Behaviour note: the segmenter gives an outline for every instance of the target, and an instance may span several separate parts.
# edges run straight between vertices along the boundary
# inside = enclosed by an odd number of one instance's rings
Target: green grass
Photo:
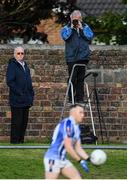
[[[40,149],[0,149],[0,179],[40,179],[44,178],[44,176],[43,155],[45,151]],[[108,158],[105,164],[101,166],[93,166],[90,162],[89,165],[90,169],[90,173],[88,174],[85,173],[78,164],[73,161],[75,165],[79,170],[85,179],[126,179],[127,177],[127,150],[104,150],[107,154]],[[3,144],[2,142],[0,145],[8,145],[7,143]],[[89,153],[93,150],[87,150],[88,154]],[[28,142],[27,144],[23,144],[26,145],[30,145]],[[64,178],[61,175],[60,178]],[[38,144],[40,145],[42,145],[43,144]],[[36,145],[38,145],[37,144],[33,144]]]

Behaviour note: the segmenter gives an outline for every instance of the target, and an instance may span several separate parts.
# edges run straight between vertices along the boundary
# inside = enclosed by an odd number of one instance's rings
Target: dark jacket
[[[84,28],[79,30],[81,31],[77,32],[77,30],[73,28],[69,25],[64,26],[61,31],[61,36],[62,38],[65,42],[65,57],[67,62],[75,62],[77,61],[84,60],[88,61],[90,54],[89,43],[92,39],[93,37],[93,32],[87,24],[84,24],[83,27]]]
[[[22,65],[13,58],[14,59],[10,59],[8,65],[6,76],[7,85],[9,86],[9,102],[11,106],[16,107],[21,107],[32,106],[33,103],[34,93],[32,85],[31,75],[30,74],[30,70],[25,62],[25,71],[22,66]]]

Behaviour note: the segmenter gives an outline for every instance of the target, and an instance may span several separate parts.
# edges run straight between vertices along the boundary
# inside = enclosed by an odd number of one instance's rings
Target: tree
[[[37,33],[37,30],[36,25],[38,25],[42,19],[44,19],[51,18],[53,13],[55,13],[57,17],[58,17],[56,22],[59,23],[64,24],[68,21],[70,13],[75,9],[79,9],[76,6],[76,0],[1,0],[0,3],[0,40],[7,42],[7,40],[12,39],[17,36],[17,37],[21,37],[24,39],[24,43],[25,43],[31,38],[35,39],[37,38],[44,42],[48,42],[47,39],[47,34],[43,33]],[[118,44],[127,44],[127,13],[121,14],[109,12],[108,12],[98,17],[93,16],[89,16],[85,17],[85,22],[91,25],[91,26],[95,33],[95,39],[99,42],[103,42],[106,44],[111,44],[109,43]],[[123,3],[127,3],[127,0],[123,0]]]
[[[36,32],[36,25],[39,24],[41,19],[45,19],[51,17],[51,15],[52,9],[57,1],[55,0],[40,0],[42,1],[34,0],[2,0],[0,3],[0,28],[1,36],[0,34],[1,39],[5,40],[12,38],[17,35],[17,36],[21,37],[24,34],[28,33],[29,38],[35,34]]]
[[[108,12],[107,12],[102,15],[97,17],[93,16],[89,16],[85,17],[85,21],[90,24],[93,29],[95,33],[95,40],[100,43],[102,42],[106,44],[106,45],[113,44],[117,44],[122,45],[127,44],[127,12],[125,13],[120,14],[115,12],[116,13],[114,13],[110,11]],[[127,4],[127,0],[123,0],[121,1],[125,4]]]
[[[5,43],[8,39],[12,39],[16,36],[21,37],[27,37],[26,41],[28,41],[31,37],[36,36],[36,31],[37,33],[36,25],[40,24],[40,20],[50,18],[52,17],[53,10],[57,10],[55,12],[58,17],[58,18],[57,22],[61,23],[64,19],[66,20],[71,9],[73,9],[73,5],[71,0],[66,2],[63,2],[59,0],[1,0],[0,5],[0,39],[2,39]],[[44,39],[42,35],[42,40],[46,41],[46,36],[44,33]]]
[[[94,30],[95,34],[95,38],[98,42],[102,42],[108,45],[111,44],[117,44],[121,45],[123,44],[127,44],[127,13],[121,14],[109,12],[106,13],[99,17],[87,16],[85,19],[85,21],[91,25]]]
[[[121,1],[125,4],[127,4],[127,0],[123,0]]]
[[[70,19],[70,16],[71,12],[75,10],[75,9],[79,9],[76,7],[76,0],[67,0],[63,1],[59,1],[55,6],[54,11],[58,18],[56,22],[59,23],[61,23],[63,25],[67,23]]]

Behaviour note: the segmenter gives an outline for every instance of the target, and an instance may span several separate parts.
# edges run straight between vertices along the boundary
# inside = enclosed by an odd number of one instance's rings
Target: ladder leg
[[[76,103],[75,102],[74,99],[74,94],[73,85],[71,81],[71,92],[72,104]]]
[[[89,108],[90,112],[91,121],[92,123],[92,127],[94,135],[95,137],[96,135],[95,128],[93,116],[92,110],[90,96],[89,98],[89,93],[88,84],[85,82],[86,91],[87,95]],[[96,141],[96,146],[97,144],[97,139]]]
[[[60,121],[61,120],[63,119],[64,112],[66,105],[67,99],[69,92],[70,87],[71,89],[71,94],[72,100],[72,104],[74,104],[74,95],[73,88],[72,79],[75,67],[76,67],[76,64],[75,64],[72,69],[71,74],[69,79],[67,88],[66,93],[64,100],[63,108],[62,109]]]
[[[67,88],[66,93],[64,100],[63,106],[61,114],[60,120],[63,119],[64,111],[66,106],[67,98],[69,93],[69,89],[71,88],[71,92],[72,104],[76,103],[75,102],[74,97],[74,93],[72,79],[74,71],[76,66],[81,66],[86,67],[86,65],[84,64],[75,64],[72,69],[71,74],[69,79]]]
[[[69,81],[66,92],[65,96],[62,110],[60,120],[64,119],[63,118],[64,112],[66,105],[68,95],[70,87],[71,87],[71,81],[69,79]]]

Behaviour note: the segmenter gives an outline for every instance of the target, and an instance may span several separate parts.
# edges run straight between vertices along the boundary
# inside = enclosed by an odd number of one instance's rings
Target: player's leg
[[[57,179],[59,175],[59,173],[49,172],[46,171],[45,174],[45,179]]]
[[[45,179],[57,179],[59,175],[60,171],[60,169],[58,165],[57,160],[47,159],[49,158],[44,158],[45,173]]]
[[[64,168],[61,169],[61,173],[66,177],[70,179],[82,179],[79,172],[71,162],[67,160],[67,162]]]

